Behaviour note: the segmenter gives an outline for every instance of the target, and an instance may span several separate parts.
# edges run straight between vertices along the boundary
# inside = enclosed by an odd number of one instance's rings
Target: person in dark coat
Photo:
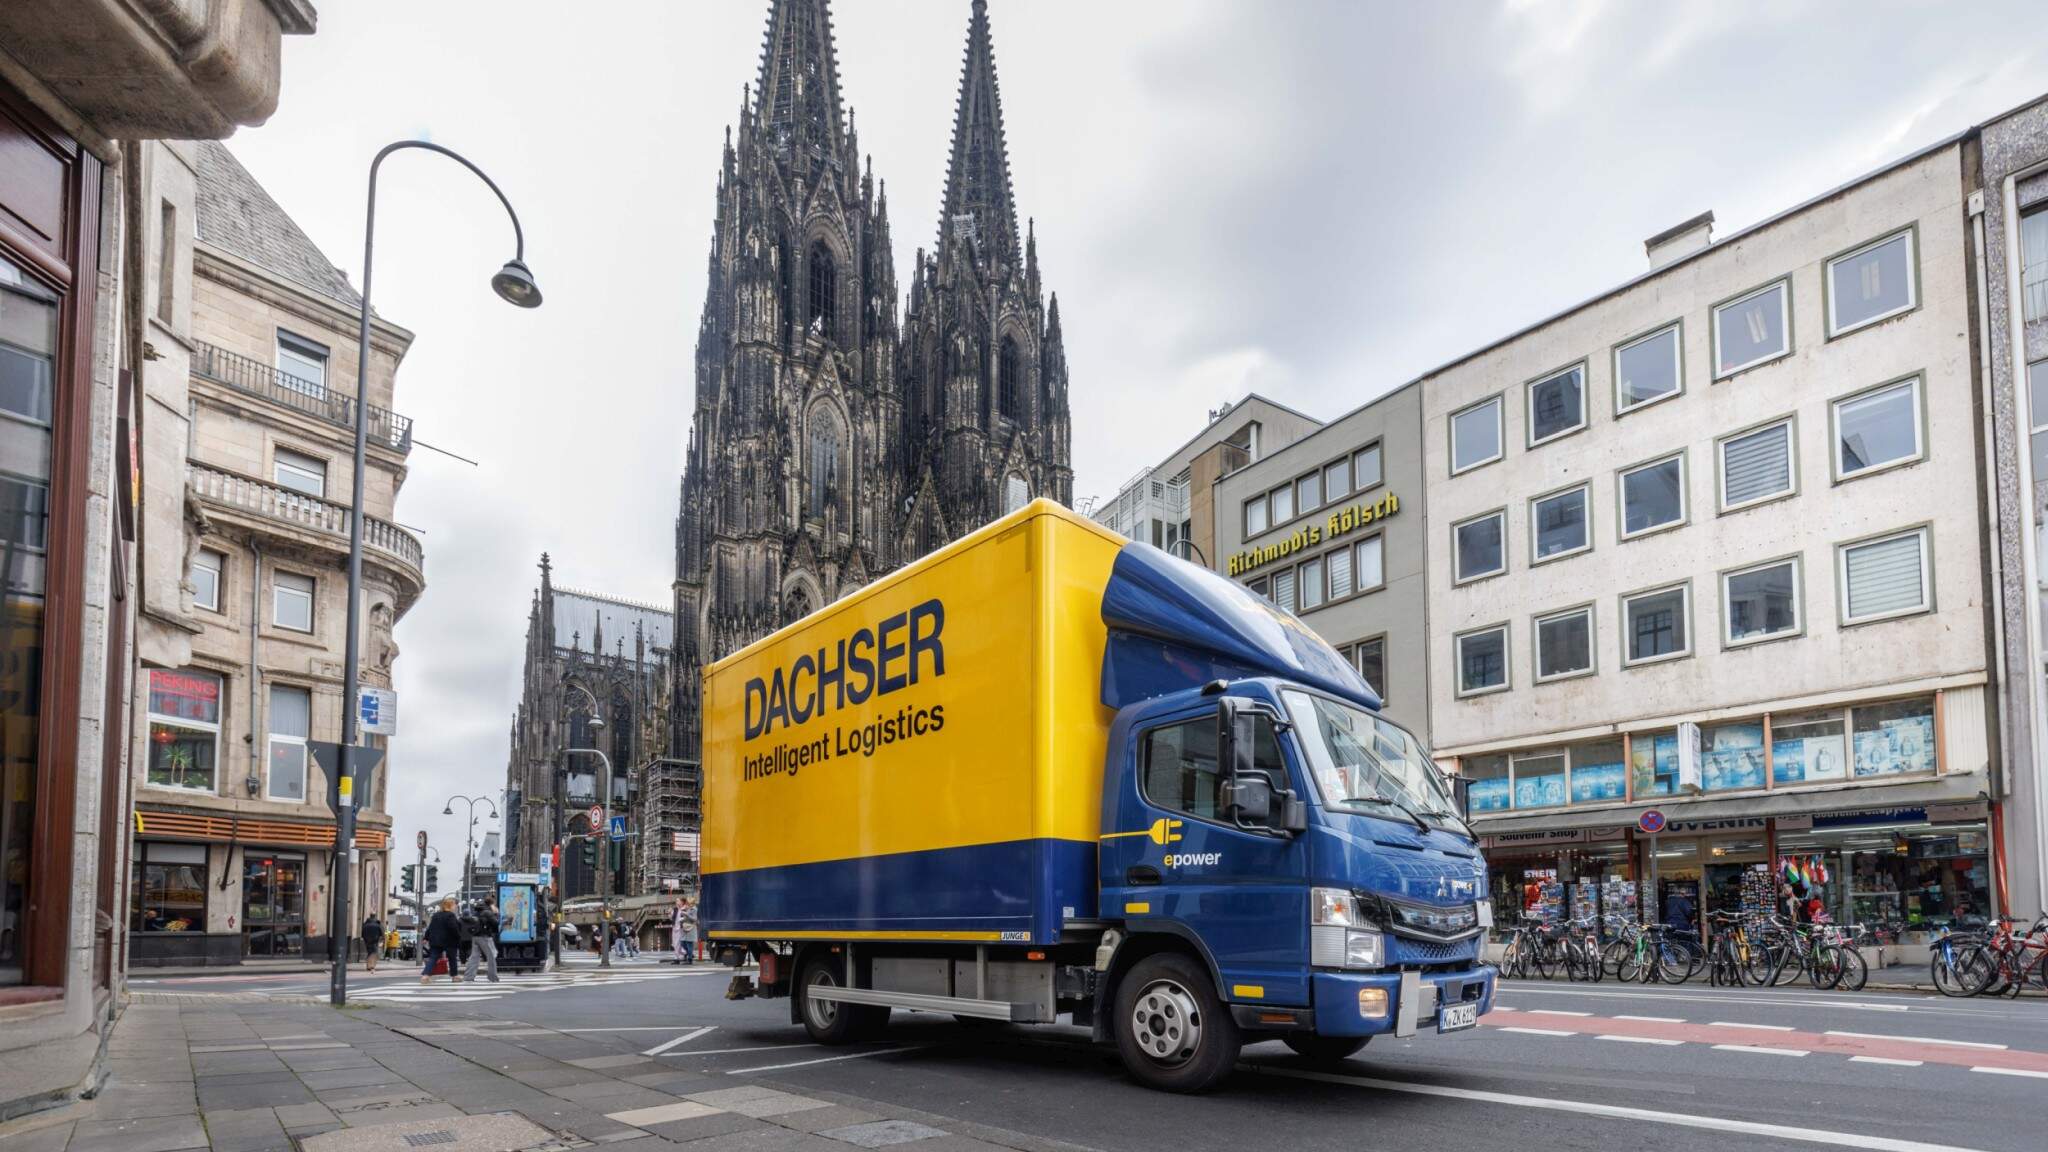
[[[383,948],[385,933],[384,923],[373,910],[366,917],[360,929],[360,937],[364,947],[367,971],[374,973]]]
[[[461,983],[457,956],[463,929],[455,911],[456,901],[447,897],[430,919],[423,936],[426,955],[421,977],[421,984],[429,983],[438,961],[446,959],[452,983]]]

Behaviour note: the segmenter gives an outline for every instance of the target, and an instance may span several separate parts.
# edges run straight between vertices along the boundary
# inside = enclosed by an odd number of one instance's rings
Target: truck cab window
[[[1227,822],[1222,814],[1221,793],[1222,778],[1218,771],[1215,716],[1211,714],[1150,730],[1143,736],[1143,792],[1146,799],[1157,806],[1211,821]],[[1261,714],[1254,714],[1254,766],[1269,775],[1275,787],[1285,787],[1287,778],[1271,718]]]

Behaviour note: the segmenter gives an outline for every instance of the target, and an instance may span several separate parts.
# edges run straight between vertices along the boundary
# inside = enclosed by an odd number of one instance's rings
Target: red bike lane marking
[[[1587,1036],[1610,1035],[1705,1044],[1738,1044],[1748,1047],[1915,1061],[1963,1067],[1988,1067],[2048,1073],[2048,1052],[1983,1049],[1910,1039],[1869,1036],[1853,1037],[1724,1023],[1708,1024],[1660,1022],[1599,1017],[1569,1017],[1498,1008],[1481,1018],[1482,1025],[1532,1027]]]

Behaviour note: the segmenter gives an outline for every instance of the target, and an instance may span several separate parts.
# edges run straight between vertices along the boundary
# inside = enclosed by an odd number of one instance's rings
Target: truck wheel
[[[816,1043],[827,1045],[840,1045],[854,1042],[880,1031],[887,1021],[890,1009],[880,1006],[854,1005],[813,998],[808,992],[815,987],[843,987],[841,964],[836,957],[822,955],[807,963],[800,985],[802,997],[801,1014],[807,1032]]]
[[[1365,1047],[1371,1037],[1324,1036],[1307,1033],[1287,1033],[1281,1037],[1283,1043],[1298,1055],[1317,1063],[1334,1063],[1346,1059]]]
[[[1116,1000],[1115,1030],[1121,1060],[1132,1076],[1150,1088],[1183,1093],[1204,1092],[1218,1085],[1231,1071],[1241,1050],[1241,1035],[1204,967],[1185,955],[1163,952],[1140,961],[1119,983]]]

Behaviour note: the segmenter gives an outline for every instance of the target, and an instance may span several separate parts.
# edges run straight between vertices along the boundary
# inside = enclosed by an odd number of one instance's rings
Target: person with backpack
[[[363,943],[367,972],[374,973],[384,946],[385,928],[374,909],[366,917],[361,927],[360,936]]]
[[[426,956],[420,983],[429,984],[438,963],[446,961],[452,983],[461,983],[456,956],[462,939],[461,919],[455,913],[456,901],[451,897],[442,900],[440,907],[432,916],[423,935]]]
[[[496,910],[494,898],[487,896],[473,909],[472,948],[464,967],[463,977],[474,980],[481,960],[484,964],[488,982],[500,982],[497,967],[497,939],[502,920]]]

